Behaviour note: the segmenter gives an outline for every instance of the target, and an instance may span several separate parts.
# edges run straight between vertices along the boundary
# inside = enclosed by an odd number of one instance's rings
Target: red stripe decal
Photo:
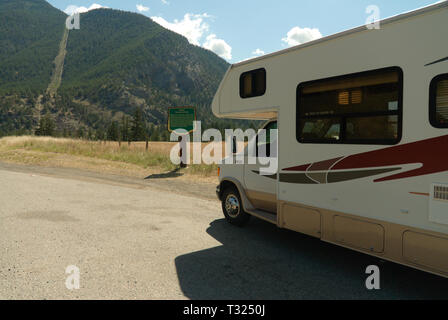
[[[331,164],[336,163],[330,170],[344,170],[381,167],[396,166],[407,164],[419,164],[423,165],[419,168],[385,177],[375,180],[375,182],[379,182],[412,177],[447,171],[448,171],[448,135],[433,138],[373,151],[352,155],[345,158],[338,162],[342,157],[299,166],[283,169],[286,171],[296,171],[319,170],[324,171],[331,166]]]
[[[418,195],[426,196],[430,196],[430,194],[428,193],[412,192],[408,192],[411,194]]]

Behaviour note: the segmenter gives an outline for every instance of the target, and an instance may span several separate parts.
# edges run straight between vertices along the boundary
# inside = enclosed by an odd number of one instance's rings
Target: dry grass
[[[177,143],[167,142],[150,142],[146,152],[146,142],[121,143],[121,147],[117,142],[97,142],[81,140],[61,138],[24,136],[18,137],[7,137],[0,139],[0,160],[10,162],[50,166],[55,165],[64,167],[85,168],[103,171],[118,170],[122,173],[137,172],[141,175],[143,168],[147,173],[168,172],[176,169],[169,156],[172,148]],[[187,174],[207,177],[216,175],[216,165],[191,165],[182,171]]]

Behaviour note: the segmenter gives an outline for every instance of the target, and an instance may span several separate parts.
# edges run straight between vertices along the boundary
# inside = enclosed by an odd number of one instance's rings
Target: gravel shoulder
[[[124,186],[137,189],[154,188],[158,190],[163,190],[179,194],[197,197],[202,199],[217,200],[215,191],[219,179],[212,177],[203,178],[190,175],[184,175],[169,172],[165,173],[159,173],[153,169],[126,174],[122,174],[103,172],[93,169],[87,169],[64,167],[52,167],[36,165],[28,165],[4,162],[0,162],[0,170],[19,172],[34,175],[38,175],[57,178],[84,181],[97,182],[111,185]],[[130,171],[124,171],[126,173]]]

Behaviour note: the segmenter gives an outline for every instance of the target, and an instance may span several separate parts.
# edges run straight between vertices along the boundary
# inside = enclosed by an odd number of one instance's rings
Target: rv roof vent
[[[433,195],[434,200],[443,201],[448,201],[448,186],[440,185],[434,185],[434,197]]]

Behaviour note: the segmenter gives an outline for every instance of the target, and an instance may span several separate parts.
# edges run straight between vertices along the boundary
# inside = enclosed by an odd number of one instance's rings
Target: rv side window
[[[444,74],[436,77],[431,81],[430,90],[430,121],[433,126],[437,128],[448,128],[448,74]]]
[[[247,98],[261,96],[265,94],[266,88],[266,69],[258,69],[243,73],[240,77],[240,94],[241,98]]]
[[[402,102],[402,72],[400,68],[395,67],[321,80],[313,81],[300,84],[297,90],[297,140],[302,143],[332,143],[355,144],[396,144],[401,140]]]

